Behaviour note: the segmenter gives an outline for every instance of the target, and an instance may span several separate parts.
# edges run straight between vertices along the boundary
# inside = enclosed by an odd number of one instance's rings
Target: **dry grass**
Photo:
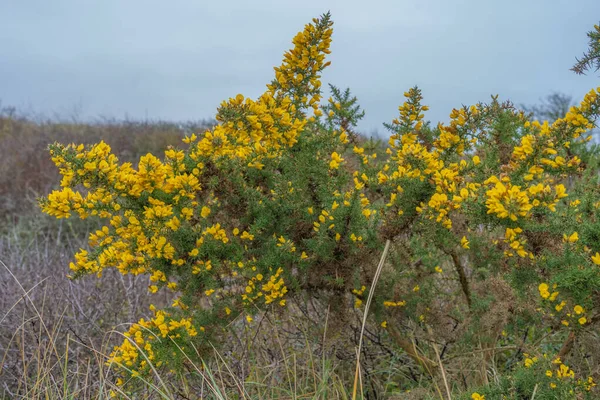
[[[119,332],[94,326],[87,316],[73,311],[73,301],[79,297],[66,294],[59,299],[49,297],[49,293],[56,294],[51,277],[46,277],[37,284],[22,284],[6,263],[0,263],[2,281],[13,287],[12,304],[5,302],[2,306],[0,347],[1,393],[5,398],[28,399],[85,399],[108,398],[112,392],[123,398],[169,399],[214,398],[220,399],[233,398],[250,399],[351,398],[349,391],[353,359],[337,358],[335,344],[326,341],[327,315],[323,313],[324,321],[316,321],[323,330],[319,341],[313,326],[302,318],[302,311],[292,304],[289,318],[275,322],[264,316],[251,330],[242,323],[231,327],[231,344],[220,352],[214,347],[209,364],[193,362],[195,354],[187,354],[189,370],[184,375],[175,376],[160,368],[154,368],[151,376],[141,380],[127,382],[135,396],[123,392],[115,385],[117,369],[104,365],[112,346],[124,337]],[[93,310],[93,302],[80,306],[86,310]],[[85,286],[78,290],[88,290],[93,298],[95,290]]]
[[[66,279],[67,265],[74,250],[83,245],[86,230],[93,228],[82,224],[74,226],[37,216],[23,219],[0,236],[0,379],[0,398],[31,399],[87,399],[106,398],[113,391],[119,395],[114,368],[109,368],[104,364],[114,344],[122,340],[127,324],[148,313],[150,298],[146,293],[147,277],[124,277],[108,270],[101,281],[92,277],[73,282]],[[276,398],[351,398],[355,358],[354,347],[360,338],[362,313],[357,312],[341,334],[328,324],[327,304],[317,301],[307,303],[298,297],[289,301],[289,313],[275,318],[263,315],[251,329],[242,320],[232,323],[227,345],[209,354],[205,364],[192,362],[193,354],[189,354],[189,369],[184,375],[175,376],[160,368],[146,381],[130,381],[127,386],[136,393],[134,398],[190,399],[199,397],[259,399]],[[364,387],[365,393],[386,392],[397,378],[407,372],[400,355],[396,361],[390,355],[390,349],[381,346],[382,336],[366,325],[361,372],[370,380]],[[121,398],[131,398],[126,393],[120,393]]]
[[[73,226],[63,221],[51,226],[44,226],[45,218],[39,217],[21,217],[0,236],[0,393],[20,394],[25,398],[41,398],[41,388],[54,392],[65,385],[75,392],[90,395],[90,390],[100,390],[107,372],[98,358],[116,342],[105,334],[125,321],[133,321],[146,312],[150,303],[149,297],[146,293],[147,280],[142,277],[124,277],[116,273],[109,272],[101,282],[92,278],[73,282],[66,278],[70,258],[75,250],[84,245],[85,231],[92,226]]]

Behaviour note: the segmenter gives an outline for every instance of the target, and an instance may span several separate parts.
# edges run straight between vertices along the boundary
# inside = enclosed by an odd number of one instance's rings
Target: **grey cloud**
[[[518,103],[532,103],[552,91],[559,90],[580,99],[589,88],[600,84],[598,76],[580,77],[569,71],[574,59],[586,49],[585,32],[600,20],[600,3],[594,0],[517,1],[511,0],[492,2],[459,0],[389,1],[309,1],[297,2],[269,1],[199,1],[88,0],[8,1],[0,2],[0,98],[3,104],[27,105],[47,114],[80,105],[86,118],[101,115],[187,119],[210,118],[221,101],[238,93],[257,97],[272,76],[272,67],[279,63],[294,34],[315,16],[331,9],[335,23],[332,63],[323,80],[342,87],[350,86],[368,113],[360,128],[368,133],[395,117],[404,91],[415,84],[422,86],[432,121],[445,120],[452,107],[488,100],[490,94],[499,94]]]

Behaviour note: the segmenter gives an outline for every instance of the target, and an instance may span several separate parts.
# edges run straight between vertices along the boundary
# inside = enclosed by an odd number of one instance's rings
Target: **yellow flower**
[[[495,183],[494,187],[486,192],[486,205],[488,209],[488,214],[494,214],[500,218],[508,218],[513,221],[517,221],[518,217],[527,217],[529,212],[533,207],[530,201],[527,191],[522,191],[520,186],[514,186],[509,183],[505,184],[493,176],[484,183]]]
[[[578,233],[576,232],[575,232],[568,236],[565,234],[563,234],[563,240],[566,242],[570,243],[574,243],[578,241],[579,239]]]
[[[180,222],[178,218],[176,217],[174,217],[164,224],[166,226],[171,229],[171,230],[176,231],[178,230],[180,226]]]
[[[252,241],[254,239],[254,235],[251,234],[246,231],[243,231],[241,236],[241,239],[244,239]]]
[[[599,265],[600,265],[600,253],[596,252],[595,255],[591,258],[594,264]]]
[[[582,317],[578,319],[579,324],[582,325],[586,324],[587,322],[587,321],[586,317]]]
[[[584,311],[583,307],[579,305],[576,305],[574,308],[574,312],[578,315],[583,313]]]
[[[211,212],[210,208],[203,206],[201,210],[201,217],[203,218],[207,218],[209,216]]]
[[[472,394],[471,397],[472,400],[485,400],[485,396],[480,394],[476,392]]]
[[[250,315],[247,315],[246,318],[247,322],[250,323],[254,320],[253,319]]]
[[[463,247],[465,249],[470,249],[470,245],[469,247],[470,242],[469,241],[466,237],[467,236],[463,236],[461,240],[461,247]]]
[[[547,299],[550,295],[549,290],[548,292],[549,287],[548,284],[544,283],[541,283],[538,287],[539,292],[542,298]]]
[[[382,329],[383,328],[387,328],[387,321],[383,321],[381,324]]]
[[[525,367],[529,368],[530,367],[535,363],[536,359],[535,357],[533,358],[526,358],[524,361],[524,363]]]
[[[338,169],[340,165],[344,160],[337,152],[333,152],[331,155],[331,160],[329,164],[330,169]]]

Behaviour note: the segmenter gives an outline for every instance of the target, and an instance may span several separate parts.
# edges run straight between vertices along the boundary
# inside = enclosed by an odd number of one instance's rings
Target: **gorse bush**
[[[89,237],[89,248],[79,251],[70,265],[73,278],[115,267],[123,274],[149,274],[149,292],[174,291],[178,296],[167,310],[151,307],[152,317],[134,323],[108,361],[136,376],[150,373],[151,365],[178,372],[195,357],[205,357],[212,345],[223,341],[234,320],[253,325],[256,315],[285,313],[290,301],[324,300],[336,321],[344,322],[353,308],[362,310],[385,242],[393,243],[371,306],[373,329],[380,331],[428,377],[453,376],[458,384],[483,386],[475,396],[503,395],[513,399],[539,391],[591,394],[600,356],[584,344],[600,317],[600,197],[594,152],[585,145],[600,109],[598,90],[591,90],[580,104],[552,123],[535,121],[510,103],[497,100],[452,110],[449,123],[434,126],[424,120],[427,108],[417,87],[408,90],[398,116],[385,126],[392,132],[387,147],[362,139],[353,131],[363,114],[351,92],[331,87],[332,96],[322,105],[321,74],[326,67],[333,26],[328,13],[308,24],[296,37],[264,94],[255,100],[239,95],[221,104],[214,129],[184,138],[185,148],[167,147],[163,159],[151,154],[141,157],[137,166],[120,162],[103,141],[93,146],[52,144],[49,151],[62,176],[61,188],[39,201],[43,211],[58,218],[99,218],[107,224]],[[443,370],[445,362],[457,358],[470,373]],[[503,381],[490,382],[488,366],[502,373]],[[540,375],[532,373],[543,361],[548,365]]]

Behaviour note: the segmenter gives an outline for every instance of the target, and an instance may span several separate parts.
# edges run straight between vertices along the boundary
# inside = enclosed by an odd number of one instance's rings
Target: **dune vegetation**
[[[362,136],[356,128],[364,113],[350,90],[329,86],[330,97],[325,96],[321,80],[332,40],[333,24],[330,14],[323,14],[298,32],[262,96],[254,99],[238,94],[220,104],[213,121],[180,127],[172,124],[37,122],[6,113],[0,118],[4,176],[0,178],[6,224],[1,237],[0,392],[7,398],[159,398],[172,399],[227,398],[590,399],[599,397],[600,355],[597,344],[600,316],[600,219],[599,150],[590,141],[600,110],[600,88],[590,90],[579,104],[554,120],[541,120],[502,98],[449,110],[449,123],[428,122],[426,99],[418,87],[408,88],[397,116],[390,116],[388,142]],[[589,33],[590,49],[573,68],[578,73],[598,69],[600,27]],[[27,152],[10,154],[20,141],[28,141]]]

